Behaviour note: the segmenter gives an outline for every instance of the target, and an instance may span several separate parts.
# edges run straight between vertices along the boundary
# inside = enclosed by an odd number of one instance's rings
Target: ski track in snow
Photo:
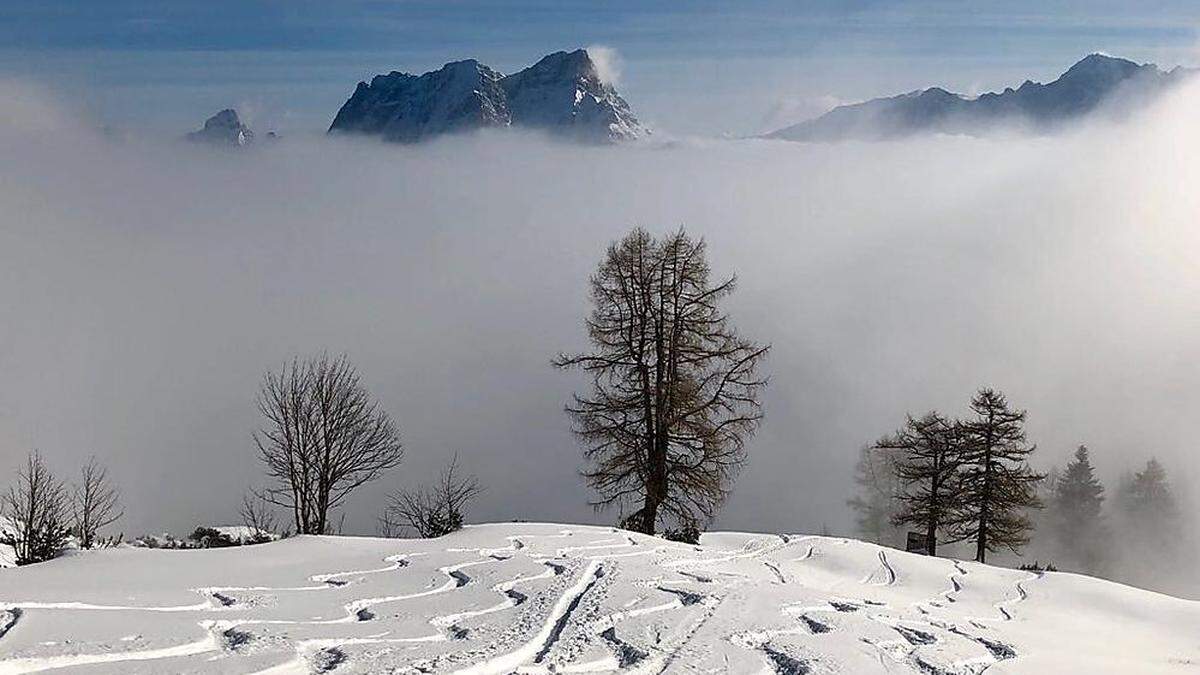
[[[884,586],[890,586],[895,584],[897,577],[895,571],[889,563],[884,551],[881,548],[878,552],[879,568],[870,572],[861,579],[860,583]],[[881,572],[882,573],[883,581],[875,581]]]
[[[994,639],[971,634],[952,622],[896,616],[885,604],[866,600],[862,604],[848,600],[831,599],[824,605],[784,605],[780,612],[797,620],[793,626],[759,629],[733,634],[726,639],[733,644],[758,652],[766,667],[763,673],[809,673],[820,658],[789,653],[774,645],[775,638],[812,635],[821,636],[839,629],[814,615],[825,613],[833,615],[860,613],[868,620],[885,626],[900,637],[893,640],[861,639],[878,650],[881,665],[888,671],[887,662],[895,663],[916,672],[937,675],[980,675],[995,663],[1018,656],[1013,648]],[[940,644],[939,631],[974,643],[983,649],[982,654],[943,663],[921,652],[922,647],[932,647]],[[877,552],[879,567],[866,573],[859,583],[887,587],[897,584],[897,574],[883,549]],[[963,589],[961,578],[969,573],[958,561],[950,560],[953,570],[946,576],[952,586],[938,596],[951,603]],[[1003,606],[1024,601],[1028,596],[1022,583],[1039,577],[1035,574],[1015,583],[1016,597],[1004,599],[994,604],[1008,621],[1012,616]],[[922,615],[930,614],[923,606],[943,607],[932,600],[912,603]],[[804,555],[792,561],[799,562],[809,559],[818,551],[811,545]],[[782,581],[782,574],[777,565],[763,561]]]
[[[1029,575],[1023,579],[1019,580],[1014,583],[1015,597],[1007,598],[994,604],[995,607],[1002,616],[1004,621],[1011,621],[1013,616],[1006,606],[1020,603],[1024,601],[1029,597],[1023,585],[1026,582],[1033,581],[1039,579],[1041,575],[1036,573],[1029,573]]]
[[[563,593],[550,611],[542,627],[533,638],[513,651],[455,671],[456,675],[501,675],[512,672],[529,661],[541,660],[548,653],[554,642],[561,633],[572,609],[577,605],[580,599],[599,579],[603,573],[603,567],[599,561],[589,561],[579,576],[575,584]]]
[[[153,660],[194,655],[219,650],[218,639],[212,629],[214,622],[205,621],[200,623],[206,634],[201,640],[172,647],[136,651],[116,652],[7,659],[0,662],[0,675],[15,675],[69,667],[97,664]]]

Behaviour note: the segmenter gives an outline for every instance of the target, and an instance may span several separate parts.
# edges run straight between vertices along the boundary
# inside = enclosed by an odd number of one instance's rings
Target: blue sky
[[[999,88],[1027,78],[1049,80],[1087,52],[1101,51],[1166,65],[1196,65],[1200,3],[1190,2],[912,2],[512,2],[418,2],[377,0],[228,2],[220,0],[89,0],[34,2],[2,1],[0,13],[0,76],[38,81],[107,125],[172,130],[189,128],[220,107],[235,105],[262,126],[298,131],[321,130],[359,79],[394,69],[422,72],[452,59],[475,57],[505,72],[519,68],[550,51],[600,43],[615,48],[623,57],[621,92],[650,124],[678,133],[744,134],[813,114],[834,103],[937,84],[968,93]]]

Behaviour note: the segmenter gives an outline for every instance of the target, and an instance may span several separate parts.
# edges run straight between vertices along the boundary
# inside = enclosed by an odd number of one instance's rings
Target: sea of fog
[[[63,475],[95,453],[124,490],[125,532],[188,531],[199,523],[233,522],[241,493],[261,480],[250,435],[259,421],[253,400],[262,374],[292,356],[325,350],[347,353],[402,430],[408,458],[389,478],[360,490],[346,508],[346,531],[370,532],[387,491],[426,479],[455,451],[487,487],[470,519],[612,522],[616,514],[592,512],[578,474],[582,460],[561,407],[583,380],[550,367],[553,355],[583,348],[587,279],[607,244],[637,225],[660,233],[680,226],[708,240],[714,271],[740,279],[728,308],[742,333],[771,345],[765,421],[718,527],[761,531],[850,531],[851,470],[859,448],[899,425],[906,411],[963,414],[970,394],[983,384],[999,388],[1029,413],[1028,431],[1045,469],[1085,442],[1110,489],[1119,473],[1158,455],[1183,497],[1200,474],[1193,424],[1200,406],[1200,275],[1197,271],[1200,89],[1186,89],[1123,124],[1088,124],[1054,137],[934,138],[878,144],[805,145],[782,142],[677,140],[609,148],[581,147],[508,132],[450,138],[413,147],[299,135],[237,153],[140,135],[133,129],[106,131],[26,83],[0,84],[0,471],[7,473],[34,447]]]

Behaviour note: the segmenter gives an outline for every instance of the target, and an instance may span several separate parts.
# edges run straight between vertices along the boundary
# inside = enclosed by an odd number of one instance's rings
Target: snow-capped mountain
[[[574,137],[585,141],[602,142],[634,139],[646,133],[625,101],[611,85],[602,81],[595,64],[584,49],[571,52],[557,52],[543,58],[531,67],[504,78],[501,83],[506,94],[513,125],[542,129]]]
[[[370,83],[360,82],[347,102],[341,107],[330,128],[330,132],[350,132],[379,136],[388,141],[415,142],[438,135],[483,128],[524,127],[590,142],[611,142],[634,139],[647,133],[612,84],[603,81],[587,50],[549,54],[527,69],[506,76],[474,60],[457,61],[420,76],[395,71],[374,77]]]
[[[208,143],[216,145],[245,146],[253,142],[254,134],[246,125],[242,123],[236,111],[232,109],[224,109],[206,120],[202,129],[187,134],[186,138],[190,141]]]
[[[1000,128],[1022,127],[1038,131],[1047,130],[1111,104],[1113,111],[1128,111],[1144,103],[1158,93],[1195,72],[1181,67],[1164,72],[1153,64],[1142,64],[1101,54],[1091,54],[1073,65],[1055,81],[1043,84],[1027,80],[1016,89],[1010,87],[999,93],[988,93],[973,98],[934,87],[897,96],[837,107],[821,116],[771,133],[767,137],[799,141],[833,141],[849,139],[871,140],[901,137],[922,132],[934,132],[979,135]]]

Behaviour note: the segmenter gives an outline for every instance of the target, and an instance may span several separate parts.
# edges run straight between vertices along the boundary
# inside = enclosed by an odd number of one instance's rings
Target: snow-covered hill
[[[62,667],[85,672],[358,673],[687,673],[905,673],[1183,673],[1200,669],[1200,604],[1077,575],[1053,573],[1041,575],[945,559],[929,558],[840,538],[719,533],[706,535],[697,547],[601,527],[514,523],[477,526],[435,541],[338,537],[299,537],[259,546],[195,551],[169,551],[123,548],[73,554],[53,562],[0,573],[0,673],[22,673]]]
[[[369,84],[361,81],[331,123],[330,132],[375,135],[389,141],[414,142],[444,134],[484,128],[523,127],[587,142],[610,142],[634,139],[646,133],[623,98],[604,79],[586,50],[549,54],[530,67],[506,77],[473,59],[455,62],[419,76],[395,71],[374,77]]]

